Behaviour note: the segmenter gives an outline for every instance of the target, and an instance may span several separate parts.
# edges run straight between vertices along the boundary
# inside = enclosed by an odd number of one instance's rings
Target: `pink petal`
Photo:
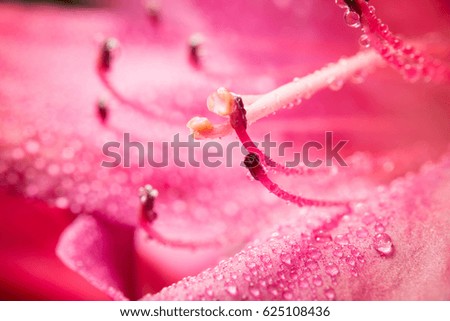
[[[121,300],[127,297],[133,297],[134,285],[134,256],[132,251],[125,250],[133,247],[133,232],[130,228],[126,234],[123,227],[104,222],[100,222],[92,216],[80,215],[73,224],[62,233],[57,249],[57,253],[61,260],[69,267],[87,279],[89,282],[112,298],[117,300]]]
[[[187,4],[179,1],[168,1],[164,11],[164,23],[159,34],[154,34],[139,4],[116,5],[111,9],[70,11],[41,8],[28,9],[6,4],[0,14],[4,18],[0,30],[5,46],[0,48],[1,68],[6,81],[0,96],[2,122],[0,184],[26,197],[41,199],[52,205],[92,216],[82,216],[63,235],[58,253],[66,263],[114,298],[134,298],[146,291],[155,291],[188,274],[193,275],[227,255],[231,255],[262,230],[259,246],[267,248],[262,242],[280,221],[280,216],[297,220],[298,210],[284,204],[245,178],[243,168],[221,169],[181,169],[174,166],[159,170],[133,168],[129,170],[99,168],[101,146],[106,141],[120,139],[123,131],[131,131],[134,139],[151,140],[157,143],[169,139],[177,132],[186,133],[185,122],[194,115],[205,112],[204,100],[211,91],[222,84],[243,92],[260,93],[357,50],[357,33],[349,32],[332,1],[318,5],[301,2],[292,3],[292,7],[280,8],[269,2],[262,5],[258,2],[231,5],[227,2]],[[381,71],[362,86],[350,85],[337,93],[324,92],[298,108],[267,120],[254,130],[256,135],[264,134],[269,127],[279,141],[289,139],[298,144],[319,135],[318,128],[336,130],[339,137],[352,138],[351,151],[368,150],[395,163],[394,170],[379,169],[384,158],[362,157],[361,164],[368,160],[373,163],[362,177],[336,177],[287,181],[292,188],[308,195],[338,197],[353,195],[354,190],[365,195],[375,194],[377,179],[390,180],[441,154],[448,142],[448,86],[408,85],[392,71]],[[157,250],[137,235],[140,283],[134,285],[132,260],[122,260],[120,254],[134,252],[131,233],[137,222],[139,204],[136,194],[137,188],[149,182],[162,191],[156,207],[160,215],[155,227],[169,238],[193,241],[220,238],[224,246],[213,256],[206,249],[197,266],[186,269],[164,257],[170,253],[159,253],[161,260],[148,260]],[[94,73],[99,46],[93,37],[96,32],[119,37],[124,49],[112,68],[111,84],[123,100],[113,101],[110,121],[104,127],[95,116],[95,103],[99,96],[108,91]],[[448,26],[443,14],[429,3],[418,6],[408,5],[402,13],[413,21],[426,14],[420,25],[395,25],[399,31],[420,37],[424,31],[436,30]],[[200,30],[206,33],[210,55],[200,72],[189,65],[186,58],[185,43],[190,34]],[[333,213],[309,211],[308,216],[319,225]],[[426,150],[411,145],[419,140],[427,141]],[[367,272],[368,289],[374,275]],[[404,221],[392,222],[392,227],[401,227]],[[235,18],[238,11],[239,17],[230,27],[230,17]],[[273,260],[280,262],[282,256],[273,254]],[[399,243],[406,239],[399,233]],[[301,215],[299,226],[305,226]],[[301,231],[311,235],[311,229]]]
[[[239,253],[215,267],[193,277],[188,277],[152,296],[147,296],[143,299],[163,300],[312,300],[449,300],[450,292],[447,281],[450,277],[450,238],[448,232],[450,221],[447,214],[449,206],[450,153],[440,163],[423,167],[420,173],[396,180],[387,188],[380,188],[366,203],[358,205],[355,213],[344,216],[336,222],[320,224],[313,233],[307,227],[311,217],[321,214],[316,210],[311,210],[308,217],[298,217],[294,224],[287,220],[271,235],[264,235]]]

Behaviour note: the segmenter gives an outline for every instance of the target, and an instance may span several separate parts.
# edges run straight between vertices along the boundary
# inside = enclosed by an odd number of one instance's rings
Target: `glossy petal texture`
[[[210,298],[248,298],[258,290],[259,298],[300,299],[333,298],[331,287],[337,299],[404,298],[426,298],[425,281],[417,293],[405,282],[397,293],[390,281],[382,283],[377,276],[387,273],[390,264],[393,280],[400,269],[408,269],[399,258],[421,249],[426,235],[410,239],[402,228],[409,225],[411,233],[426,233],[419,221],[421,217],[434,229],[449,227],[441,215],[448,189],[437,177],[446,173],[447,160],[435,165],[429,178],[424,174],[399,179],[400,192],[391,180],[417,170],[425,161],[434,161],[446,151],[448,142],[449,90],[447,85],[409,84],[390,69],[379,70],[362,84],[348,84],[339,92],[323,91],[300,106],[266,119],[250,130],[257,137],[263,137],[269,130],[276,141],[290,140],[297,146],[311,139],[323,139],[324,130],[334,130],[337,139],[351,139],[345,154],[363,151],[349,159],[356,166],[332,176],[280,178],[284,186],[302,195],[333,199],[371,197],[365,206],[387,220],[384,232],[391,237],[395,251],[391,257],[381,257],[369,244],[375,236],[374,226],[368,226],[368,238],[354,240],[355,231],[365,226],[363,212],[342,217],[336,209],[301,209],[285,204],[245,177],[247,171],[239,166],[243,155],[235,149],[232,168],[178,167],[171,160],[169,166],[162,168],[105,168],[98,166],[105,157],[100,153],[104,143],[113,140],[123,142],[123,132],[130,132],[132,140],[154,143],[156,159],[160,160],[163,141],[170,142],[178,132],[182,141],[187,139],[186,122],[193,116],[207,114],[206,97],[220,85],[240,93],[263,93],[347,55],[357,53],[359,33],[345,26],[340,9],[331,1],[313,5],[310,1],[251,1],[230,4],[226,1],[164,1],[160,24],[152,27],[140,1],[131,2],[116,2],[109,8],[83,9],[64,9],[3,5],[0,14],[0,66],[2,70],[0,100],[0,186],[16,195],[44,201],[50,208],[66,209],[80,216],[62,235],[58,253],[65,263],[113,298],[138,298],[149,291],[153,293],[187,275],[194,275],[224,259],[229,262],[196,278],[195,292],[184,291],[185,281],[163,292],[155,298],[202,298],[214,279],[214,288],[223,284],[219,275],[226,274],[224,292],[214,292]],[[352,276],[348,267],[323,244],[314,247],[323,252],[316,274],[304,277],[310,287],[314,276],[320,276],[323,285],[315,292],[309,287],[302,291],[301,276],[278,274],[278,265],[303,267],[309,255],[312,232],[332,220],[329,234],[350,233],[350,245],[365,257],[366,263],[356,262],[359,277]],[[131,234],[138,224],[139,209],[138,188],[148,182],[160,191],[155,207],[159,215],[153,227],[168,238],[190,242],[220,241],[217,248],[178,249],[185,257],[194,256],[198,264],[182,265],[170,258],[178,250],[155,245],[138,229],[133,243]],[[399,1],[404,21],[421,21],[404,25],[389,15],[389,1],[380,1],[379,12],[397,31],[420,39],[426,32],[443,30],[449,26],[440,8],[421,2]],[[105,84],[95,73],[100,44],[108,36],[117,37],[121,44]],[[204,55],[198,68],[189,64],[187,42],[193,32],[201,32],[205,36]],[[448,279],[448,258],[439,255],[441,261],[430,267],[437,283]],[[96,101],[103,96],[108,100],[109,116],[104,124],[97,118]],[[431,249],[417,259],[423,263],[449,243],[445,238],[430,244]],[[253,275],[252,268],[241,265],[250,260],[258,265],[266,257],[272,261],[273,268],[266,268]],[[339,271],[334,285],[326,270],[328,262],[335,264]],[[404,210],[417,200],[424,200],[411,217]],[[426,269],[423,264],[411,270],[420,282]],[[449,298],[444,288],[428,292],[436,298]],[[253,248],[234,256],[250,240]],[[344,244],[342,258],[354,249]],[[187,160],[186,150],[181,150],[181,158]],[[233,138],[220,140],[223,146]],[[390,184],[383,188],[377,187],[379,183]],[[11,237],[20,238],[24,230]]]

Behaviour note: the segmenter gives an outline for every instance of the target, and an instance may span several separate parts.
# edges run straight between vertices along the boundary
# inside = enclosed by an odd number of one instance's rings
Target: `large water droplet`
[[[388,256],[392,254],[394,249],[391,237],[388,234],[384,233],[379,233],[374,236],[373,240],[373,244],[376,251],[383,255]]]
[[[344,15],[344,19],[346,23],[349,27],[355,28],[359,28],[361,25],[360,18],[359,14],[354,11],[348,10],[347,10]]]

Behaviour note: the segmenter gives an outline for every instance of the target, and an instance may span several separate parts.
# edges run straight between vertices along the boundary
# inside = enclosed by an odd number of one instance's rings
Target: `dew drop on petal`
[[[299,287],[302,288],[309,288],[309,285],[307,281],[303,278],[302,277],[299,281]]]
[[[346,259],[347,264],[350,266],[354,267],[356,265],[356,261],[355,260],[352,256],[348,256]]]
[[[376,251],[382,255],[388,256],[392,254],[394,249],[391,237],[388,234],[384,233],[379,233],[374,236],[373,240],[373,244]]]
[[[291,266],[292,262],[290,255],[288,253],[284,253],[284,251],[280,256],[280,260],[284,263]]]
[[[314,276],[312,280],[313,284],[317,287],[319,287],[323,285],[323,282],[320,276]]]
[[[250,293],[253,297],[258,298],[260,297],[260,290],[258,288],[254,287],[250,287],[249,290]]]
[[[314,237],[317,243],[318,241],[319,243],[332,241],[332,239],[331,235],[327,234],[322,231],[318,231],[315,235]]]
[[[325,272],[329,275],[333,277],[338,275],[339,274],[339,270],[337,266],[334,263],[330,263],[326,266],[325,271]]]
[[[315,260],[317,260],[321,258],[322,254],[319,249],[318,249],[315,247],[310,247],[308,253],[311,258]]]
[[[374,228],[377,233],[381,233],[385,232],[385,228],[383,224],[381,223],[376,223],[374,227]]]
[[[236,286],[231,284],[226,287],[226,290],[230,295],[235,296],[237,295],[238,291]]]
[[[349,27],[355,28],[359,28],[361,25],[360,19],[360,15],[354,11],[348,10],[347,10],[344,15],[344,19],[346,23]]]
[[[324,294],[327,299],[328,300],[332,301],[336,299],[336,295],[334,289],[330,288],[329,288],[324,291]]]
[[[356,236],[359,238],[364,238],[368,237],[369,234],[366,228],[362,227],[358,228],[356,232]]]
[[[349,244],[349,241],[347,236],[342,234],[339,234],[335,236],[334,241],[338,244],[345,245]]]
[[[291,300],[293,299],[293,295],[292,293],[287,291],[288,292],[284,292],[283,295],[283,299],[286,300]]]

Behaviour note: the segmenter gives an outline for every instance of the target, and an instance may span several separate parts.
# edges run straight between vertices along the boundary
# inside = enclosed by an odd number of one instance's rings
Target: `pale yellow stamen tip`
[[[210,121],[210,120],[204,117],[193,117],[187,124],[187,126],[191,131],[192,134],[194,134],[194,138],[197,138],[202,137],[209,132],[213,131],[213,125]]]
[[[220,116],[229,116],[232,112],[234,98],[232,94],[225,88],[221,87],[215,92],[210,95],[207,100],[207,106],[210,111]]]

